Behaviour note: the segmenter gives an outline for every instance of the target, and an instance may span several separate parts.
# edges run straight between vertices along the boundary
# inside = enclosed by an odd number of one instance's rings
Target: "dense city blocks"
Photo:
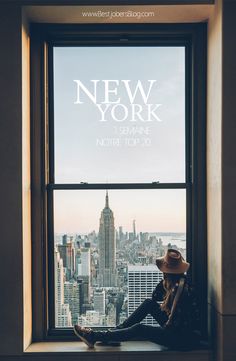
[[[155,257],[162,256],[169,247],[179,249],[185,258],[186,252],[186,233],[137,232],[136,220],[131,220],[132,233],[125,231],[121,225],[116,228],[115,221],[115,215],[110,207],[109,193],[105,193],[105,206],[102,210],[100,215],[98,232],[92,231],[87,234],[74,233],[68,234],[55,234],[55,255],[54,259],[55,271],[55,327],[70,327],[78,323],[83,326],[104,327],[112,327],[124,321],[146,297],[151,297],[153,289],[162,278],[162,274],[155,265]],[[152,325],[156,323],[152,316],[147,316],[143,322]]]

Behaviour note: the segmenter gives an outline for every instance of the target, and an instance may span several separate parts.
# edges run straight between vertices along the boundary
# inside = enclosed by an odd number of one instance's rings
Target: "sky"
[[[164,182],[185,182],[185,176],[185,60],[185,52],[183,47],[54,47],[54,100],[55,146],[55,183],[86,182],[90,183],[149,182],[157,181]],[[134,219],[138,219],[139,231],[174,231],[185,232],[185,215],[186,211],[185,190],[164,191],[158,190],[140,190],[136,191],[110,191],[110,200],[115,217],[115,225],[129,227]],[[55,232],[87,232],[98,229],[100,213],[104,205],[105,191],[58,191],[55,195]],[[124,80],[128,82],[130,91],[133,95],[139,81],[146,95],[150,91],[146,103],[138,89],[132,105]],[[88,94],[95,95],[92,80],[96,80],[96,104]],[[102,116],[99,106],[107,110],[104,117],[105,121],[101,121]],[[108,84],[109,94],[106,99],[105,80],[109,80]],[[88,90],[78,89],[78,80]],[[150,80],[154,81],[150,89]]]
[[[109,205],[113,212],[115,222],[115,228],[122,226],[125,231],[132,232],[132,221],[135,220],[137,232],[177,232],[186,233],[185,215],[186,206],[185,190],[181,189],[177,190],[151,190],[109,190]],[[105,190],[79,190],[71,191],[55,191],[54,202],[55,231],[58,233],[78,233],[85,234],[94,230],[98,233],[99,227],[99,221],[102,209],[105,207]]]

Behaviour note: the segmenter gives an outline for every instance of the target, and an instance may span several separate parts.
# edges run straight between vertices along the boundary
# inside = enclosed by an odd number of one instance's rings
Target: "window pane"
[[[56,183],[97,182],[108,183],[129,182],[185,182],[185,47],[54,47],[54,112],[55,134],[55,179]]]
[[[55,313],[56,327],[69,327],[78,322],[83,325],[110,327],[122,322],[145,298],[150,297],[153,289],[162,276],[155,266],[155,258],[163,255],[168,247],[177,248],[186,256],[186,190],[111,190],[107,193],[103,190],[54,191],[54,217],[55,233],[54,237],[55,275]],[[143,321],[147,324],[153,324],[154,320],[149,317]]]

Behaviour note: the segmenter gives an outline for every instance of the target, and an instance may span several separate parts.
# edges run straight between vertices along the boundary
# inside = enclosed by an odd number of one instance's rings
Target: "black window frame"
[[[32,240],[33,290],[32,294],[33,314],[33,341],[52,340],[71,340],[75,337],[71,329],[54,327],[55,308],[54,301],[54,246],[53,223],[53,191],[59,189],[154,189],[186,189],[186,222],[187,256],[192,265],[189,275],[198,292],[202,318],[202,328],[204,335],[207,335],[207,253],[206,230],[206,23],[196,24],[92,24],[75,25],[31,24],[31,170],[32,192]],[[54,184],[54,145],[52,140],[54,132],[53,121],[53,74],[52,69],[53,59],[52,50],[54,45],[67,46],[99,46],[159,46],[184,45],[186,50],[186,90],[185,94],[186,104],[186,183],[129,183],[107,184],[100,183],[94,184]]]

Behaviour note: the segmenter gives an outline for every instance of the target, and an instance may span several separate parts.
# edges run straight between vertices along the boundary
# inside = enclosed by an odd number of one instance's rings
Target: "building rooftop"
[[[158,266],[152,265],[143,265],[139,264],[141,265],[128,265],[128,271],[131,272],[141,272],[139,271],[146,272],[160,272],[157,267]]]

